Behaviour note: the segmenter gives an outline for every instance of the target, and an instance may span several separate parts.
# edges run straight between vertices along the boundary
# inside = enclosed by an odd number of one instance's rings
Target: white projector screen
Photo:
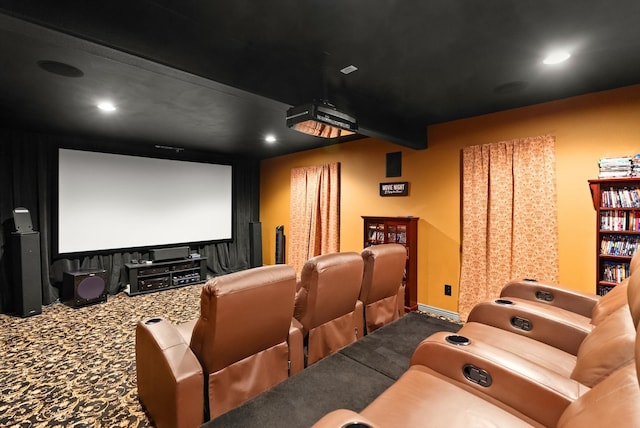
[[[65,149],[59,149],[58,188],[58,254],[133,248],[155,247],[171,245],[232,239],[232,166],[226,165],[171,160]]]

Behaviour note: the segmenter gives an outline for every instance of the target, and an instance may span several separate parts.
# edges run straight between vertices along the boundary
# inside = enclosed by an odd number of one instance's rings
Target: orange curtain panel
[[[559,275],[558,268],[558,237],[555,168],[555,137],[548,135],[467,147],[463,149],[463,191],[462,258],[459,303],[460,318],[465,320],[474,305],[484,300],[497,298],[505,283],[514,278],[534,278],[540,281],[557,283]]]
[[[318,166],[295,168],[291,169],[291,176],[290,237],[288,241],[288,263],[293,266],[299,274],[303,265],[310,258],[317,255],[330,253],[339,251],[340,182],[340,163],[332,163]]]

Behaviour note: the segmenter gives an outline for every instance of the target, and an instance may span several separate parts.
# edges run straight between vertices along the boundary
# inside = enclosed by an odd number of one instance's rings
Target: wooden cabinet
[[[417,310],[418,306],[417,297],[417,227],[419,218],[415,217],[381,217],[363,216],[364,224],[364,247],[387,243],[398,243],[404,245],[407,251],[407,259],[404,278],[405,286],[405,310],[410,311]]]
[[[604,295],[628,276],[631,258],[638,249],[640,241],[640,178],[616,178],[614,179],[605,179],[589,180],[590,189],[596,214],[596,294]]]
[[[134,295],[174,288],[206,282],[207,277],[206,258],[200,257],[190,257],[190,258],[167,261],[134,263],[126,263],[125,265],[128,283],[128,289],[125,291],[130,295]]]

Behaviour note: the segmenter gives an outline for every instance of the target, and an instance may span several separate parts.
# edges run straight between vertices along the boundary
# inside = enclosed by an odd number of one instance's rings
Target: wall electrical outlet
[[[451,285],[447,284],[445,284],[444,287],[444,294],[447,296],[451,296],[452,294],[452,289]]]

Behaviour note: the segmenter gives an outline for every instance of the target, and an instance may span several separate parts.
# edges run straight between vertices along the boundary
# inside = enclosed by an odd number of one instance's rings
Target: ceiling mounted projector
[[[290,128],[306,134],[324,138],[334,138],[351,135],[355,134],[358,128],[356,119],[350,115],[340,112],[333,106],[327,103],[318,104],[311,103],[288,109],[286,116],[286,125]]]

